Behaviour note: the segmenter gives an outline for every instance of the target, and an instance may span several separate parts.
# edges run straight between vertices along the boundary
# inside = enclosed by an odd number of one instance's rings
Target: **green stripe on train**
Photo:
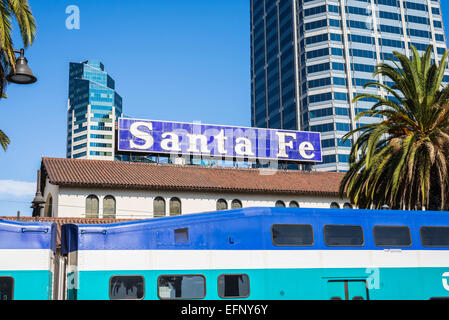
[[[13,300],[47,300],[51,299],[52,293],[51,282],[52,284],[52,273],[49,271],[0,271],[0,277],[5,276],[11,277],[14,279],[14,283]]]
[[[220,300],[217,290],[218,276],[222,274],[236,274],[243,273],[248,275],[250,279],[250,295],[248,299],[263,300],[325,300],[337,297],[342,299],[367,298],[374,300],[409,300],[426,300],[433,297],[449,297],[449,292],[443,287],[443,273],[449,272],[449,268],[375,268],[365,269],[361,268],[335,269],[302,269],[238,270],[195,270],[181,271],[177,270],[149,271],[79,271],[77,282],[79,288],[77,292],[77,298],[81,300],[109,300],[109,281],[112,276],[123,275],[139,275],[145,278],[145,299],[159,299],[157,293],[157,278],[162,275],[202,275],[206,277],[206,295],[204,299]]]

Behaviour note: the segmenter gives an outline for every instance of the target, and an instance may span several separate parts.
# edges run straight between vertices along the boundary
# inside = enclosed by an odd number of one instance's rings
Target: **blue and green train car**
[[[53,299],[53,280],[54,260],[56,248],[56,225],[52,223],[28,223],[4,221],[0,220],[0,300],[49,300]]]
[[[288,299],[340,300],[449,299],[449,217],[447,212],[415,212],[383,210],[301,209],[297,208],[247,208],[234,210],[107,225],[63,225],[62,230],[62,253],[68,257],[67,288],[67,299],[107,300],[112,299],[247,299],[267,300]]]

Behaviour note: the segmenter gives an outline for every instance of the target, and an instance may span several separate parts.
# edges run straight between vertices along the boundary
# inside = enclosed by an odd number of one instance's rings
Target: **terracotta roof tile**
[[[344,173],[313,172],[277,170],[272,174],[265,174],[256,169],[216,168],[196,166],[188,166],[110,161],[51,158],[43,158],[43,166],[52,184],[63,186],[117,188],[128,189],[148,189],[217,192],[283,193],[323,195],[338,195],[339,185]]]

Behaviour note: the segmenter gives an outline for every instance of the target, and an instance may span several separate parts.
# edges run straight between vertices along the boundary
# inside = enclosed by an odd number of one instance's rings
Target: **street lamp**
[[[19,50],[14,50],[15,53],[20,53],[20,57],[17,58],[16,63],[15,71],[13,70],[6,78],[9,82],[17,84],[31,84],[36,82],[37,78],[33,74],[31,70],[28,65],[28,60],[24,56],[24,49]]]
[[[34,200],[33,200],[31,208],[33,208],[33,217],[40,217],[42,209],[45,208],[45,204],[46,202],[41,192],[41,170],[37,170],[37,189]]]

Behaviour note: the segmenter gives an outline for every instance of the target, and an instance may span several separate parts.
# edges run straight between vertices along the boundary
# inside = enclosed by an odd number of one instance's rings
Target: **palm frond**
[[[0,144],[4,150],[5,151],[7,150],[9,143],[10,145],[10,140],[8,136],[1,130],[0,131]]]
[[[373,75],[390,79],[394,84],[390,87],[382,83],[374,81],[367,83],[364,87],[374,87],[384,91],[394,99],[372,94],[359,94],[352,100],[355,103],[365,98],[375,99],[371,109],[358,113],[356,121],[362,117],[382,117],[382,121],[362,126],[347,133],[343,138],[345,140],[357,137],[351,148],[350,161],[350,168],[340,184],[340,195],[348,198],[361,208],[380,208],[385,204],[392,208],[415,210],[423,207],[437,209],[448,208],[447,199],[449,199],[449,156],[447,152],[449,148],[449,86],[441,86],[447,66],[449,51],[445,52],[439,64],[432,62],[432,46],[428,47],[423,55],[419,56],[418,51],[412,46],[412,59],[394,51],[395,60],[391,59],[393,66],[385,63],[378,64]]]

